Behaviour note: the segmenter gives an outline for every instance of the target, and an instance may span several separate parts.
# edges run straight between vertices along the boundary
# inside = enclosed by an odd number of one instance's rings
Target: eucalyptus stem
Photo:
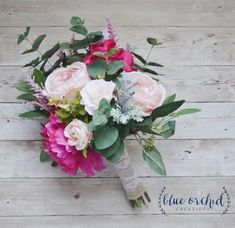
[[[144,68],[145,67],[147,63],[151,53],[154,47],[154,45],[152,45],[148,54],[146,58],[146,63],[144,64]]]
[[[26,39],[31,46],[33,45],[33,44],[27,37]],[[43,55],[40,50],[37,49],[36,51],[42,56],[43,56]],[[48,60],[46,61],[50,64],[51,68],[53,66],[51,62]]]

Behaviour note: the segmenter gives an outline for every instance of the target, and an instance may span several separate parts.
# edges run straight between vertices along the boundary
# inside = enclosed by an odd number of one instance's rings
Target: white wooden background
[[[231,228],[235,227],[235,108],[235,0],[229,0],[57,0],[0,0],[0,141],[0,227],[44,228],[117,227],[132,228],[153,227],[170,228]],[[90,27],[105,26],[104,16],[110,18],[115,26],[120,38],[120,44],[130,42],[144,55],[147,51],[145,41],[146,36],[158,37],[164,44],[154,52],[153,59],[165,65],[161,72],[167,75],[160,80],[166,85],[169,94],[176,91],[179,98],[186,98],[188,102],[186,106],[200,107],[203,111],[197,114],[179,119],[175,136],[169,140],[160,140],[156,142],[161,151],[169,176],[162,178],[153,173],[142,160],[139,148],[135,141],[128,141],[128,149],[139,174],[149,190],[154,202],[146,209],[141,211],[132,210],[126,200],[119,181],[112,167],[109,166],[106,172],[94,178],[68,178],[57,169],[52,169],[49,164],[42,164],[38,161],[39,147],[39,125],[35,122],[18,119],[17,114],[25,108],[15,99],[19,94],[14,88],[17,81],[23,77],[21,65],[33,57],[22,57],[16,43],[17,35],[28,25],[32,26],[31,38],[45,32],[48,34],[47,45],[42,48],[47,48],[57,41],[64,41],[70,39],[69,20],[74,14],[86,18],[86,22]],[[157,205],[157,195],[163,185],[175,189],[180,193],[192,193],[216,191],[223,186],[227,187],[232,197],[232,203],[228,214],[223,216],[215,211],[211,213],[187,214],[172,212],[167,217],[160,215]],[[77,194],[81,195],[78,200],[73,197]]]

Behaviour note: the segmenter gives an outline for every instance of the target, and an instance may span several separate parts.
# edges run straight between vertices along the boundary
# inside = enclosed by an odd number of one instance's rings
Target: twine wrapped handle
[[[122,156],[114,165],[118,175],[119,175],[121,182],[126,193],[127,197],[130,201],[132,207],[136,207],[139,208],[146,204],[144,197],[146,198],[149,203],[151,200],[148,194],[145,189],[144,185],[142,184],[133,167],[130,160],[125,146],[124,148],[123,154]]]

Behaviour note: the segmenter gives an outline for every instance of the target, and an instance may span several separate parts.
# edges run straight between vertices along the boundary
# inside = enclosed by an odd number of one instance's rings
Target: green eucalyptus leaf
[[[64,43],[60,43],[60,48],[65,49],[69,49],[70,47],[70,43],[66,42],[62,42]]]
[[[176,101],[169,103],[165,104],[157,108],[153,111],[151,116],[155,119],[155,118],[162,117],[166,116],[171,113],[178,109],[181,105],[182,106],[185,101],[186,100],[178,100],[180,101]]]
[[[148,62],[147,65],[158,67],[162,67],[164,66],[158,63],[152,62]]]
[[[19,117],[31,119],[37,118],[42,119],[48,118],[48,113],[47,113],[44,111],[36,110],[31,111],[25,112],[20,114]]]
[[[41,61],[39,57],[37,57],[37,58],[28,63],[23,66],[24,67],[30,67],[28,66],[36,67],[40,62],[41,64]]]
[[[19,81],[16,86],[16,89],[23,92],[28,93],[32,93],[33,92],[32,88],[29,84],[28,82],[24,81]]]
[[[66,58],[68,63],[71,64],[75,62],[79,62],[77,61],[82,62],[83,62],[84,55],[82,54],[77,54],[79,55],[67,56]]]
[[[103,57],[101,58],[105,57],[105,54],[102,52],[97,52],[99,51],[95,52],[92,54],[99,57]]]
[[[198,112],[202,111],[200,110],[202,109],[192,108],[185,108],[187,109],[183,109],[175,113],[177,116],[190,114]]]
[[[40,160],[41,162],[45,162],[50,160],[50,156],[43,150],[41,150],[40,155]]]
[[[33,43],[32,48],[33,50],[37,50],[44,39],[45,39],[46,35],[47,34],[43,34],[43,35],[38,36]]]
[[[118,139],[113,146],[107,149],[111,153],[108,157],[106,154],[106,156],[104,155],[108,161],[113,162],[113,163],[119,161],[124,151],[124,144],[123,140],[120,140],[120,142],[118,142],[119,138]],[[108,153],[107,151],[106,153]]]
[[[165,167],[163,163],[162,158],[159,152],[156,148],[155,146],[148,147],[144,146],[143,149],[143,157],[146,162],[147,162],[151,169],[155,171],[157,173],[161,175],[166,175],[166,172]]]
[[[95,60],[94,62],[87,67],[87,70],[91,77],[96,78],[99,76],[104,76],[106,71],[107,63],[103,60]]]
[[[118,72],[119,70],[125,66],[125,63],[120,61],[114,61],[110,63],[109,62],[108,67],[107,74],[110,75],[112,75]]]
[[[141,56],[134,52],[131,53],[138,59],[138,60],[144,64],[146,64],[147,63],[145,59]]]
[[[84,23],[81,19],[81,18],[77,16],[73,16],[70,21],[70,22],[73,26],[80,25]]]
[[[25,36],[22,34],[21,33],[18,37],[17,41],[17,45],[18,45],[23,41],[25,40]]]
[[[98,110],[102,113],[108,118],[110,115],[111,107],[112,109],[110,102],[104,98],[100,101]]]
[[[104,126],[108,121],[107,117],[101,112],[101,111],[97,110],[93,113],[92,121],[95,126]]]
[[[172,136],[173,134],[174,136],[175,130],[175,126],[176,122],[174,121],[168,121],[168,122],[161,126],[161,129],[159,133],[162,137],[166,139]]]
[[[148,68],[144,68],[142,69],[144,73],[145,72],[155,75],[157,75],[159,74],[155,71]]]
[[[147,41],[150,45],[156,46],[162,44],[157,42],[159,41],[155,38],[149,37],[148,36]]]
[[[26,94],[21,94],[21,95],[16,98],[22,100],[31,101],[36,100],[36,97],[31,93],[24,93]]]
[[[73,26],[71,29],[71,31],[75,32],[79,34],[84,35],[86,36],[88,33],[88,29],[87,31],[86,27],[81,24],[79,25]]]
[[[33,70],[33,74],[35,83],[37,83],[39,85],[44,85],[45,81],[46,81],[46,77],[41,71],[36,68]]]
[[[93,135],[94,143],[96,147],[98,150],[102,150],[108,148],[114,144],[118,137],[118,132],[117,128],[113,127],[110,127],[106,125],[94,131]]]
[[[95,32],[91,32],[87,35],[92,36],[102,36],[103,35],[102,31],[97,31]]]
[[[50,58],[59,50],[60,46],[60,44],[58,43],[56,44],[52,47],[52,48],[47,51],[42,55],[41,60],[49,59]]]
[[[177,94],[174,94],[169,96],[164,100],[163,104],[167,104],[175,101],[176,95]]]

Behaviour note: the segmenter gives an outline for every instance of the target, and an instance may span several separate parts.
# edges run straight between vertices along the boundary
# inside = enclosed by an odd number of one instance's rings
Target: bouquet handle
[[[118,175],[119,175],[121,182],[126,193],[127,197],[130,201],[131,205],[134,207],[141,207],[146,204],[146,202],[144,198],[146,198],[149,203],[151,201],[149,196],[144,186],[137,175],[132,165],[125,146],[124,145],[124,150],[122,155],[120,159],[116,162],[114,164],[116,170]]]

